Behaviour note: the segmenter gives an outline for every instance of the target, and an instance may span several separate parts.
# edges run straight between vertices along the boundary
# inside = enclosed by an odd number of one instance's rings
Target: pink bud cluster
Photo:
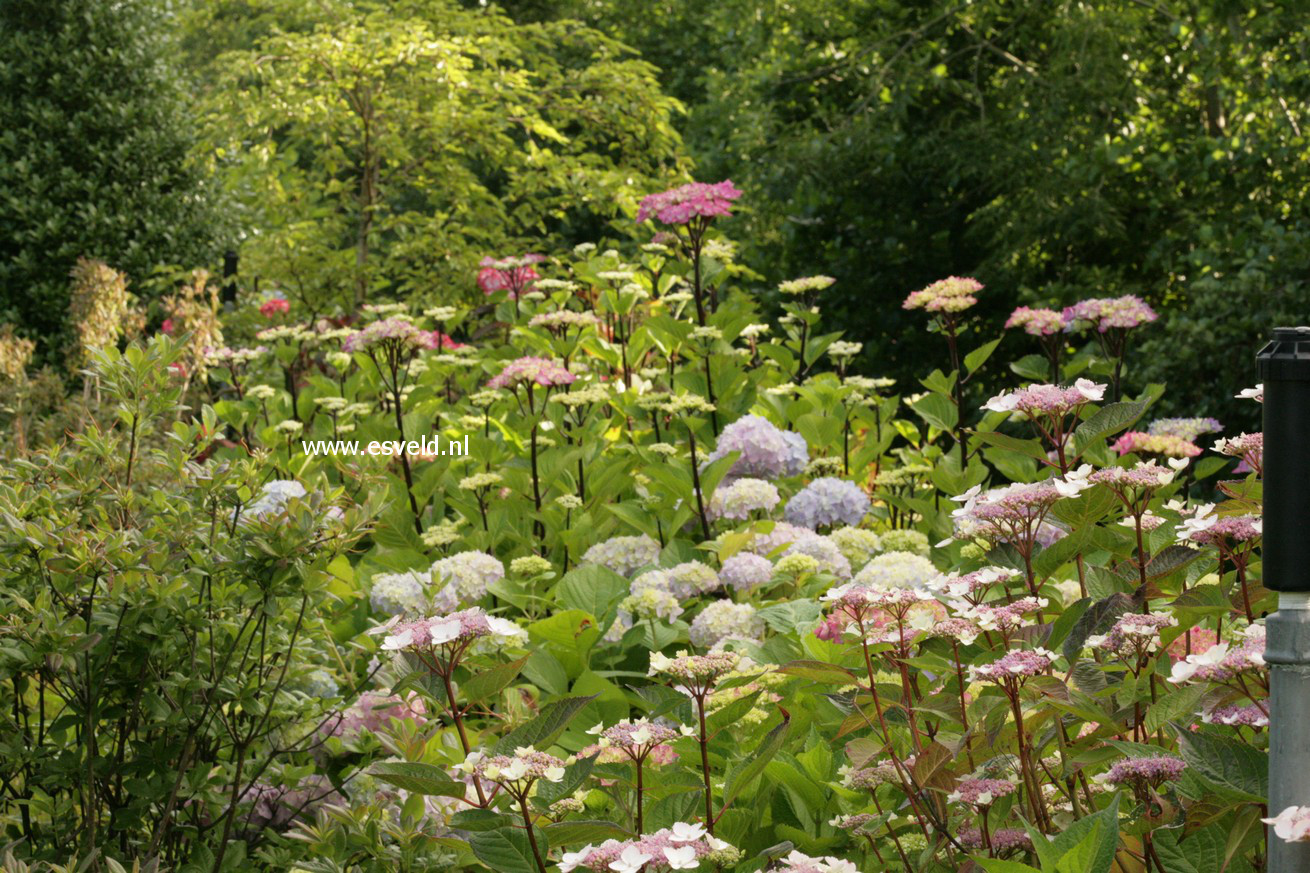
[[[1112,444],[1112,448],[1122,456],[1130,453],[1145,454],[1155,454],[1172,458],[1191,458],[1201,454],[1202,449],[1193,443],[1174,435],[1166,434],[1152,434],[1141,431],[1128,431],[1123,434]]]
[[[1016,788],[1015,784],[1007,780],[999,779],[982,778],[978,779],[966,779],[959,782],[954,791],[947,796],[949,802],[959,802],[979,808],[988,807],[997,800],[1014,792]]]
[[[991,850],[1000,855],[1015,851],[1033,849],[1030,835],[1022,829],[1014,828],[1001,828],[989,833]],[[974,827],[967,827],[960,830],[957,838],[964,847],[970,849],[987,849],[981,829]]]
[[[1094,779],[1112,785],[1130,784],[1157,787],[1167,781],[1177,780],[1186,768],[1186,763],[1180,758],[1167,755],[1153,755],[1155,756],[1128,758],[1118,761],[1105,773]]]
[[[1126,295],[1116,298],[1094,298],[1082,301],[1064,309],[1063,315],[1065,322],[1076,327],[1085,327],[1104,333],[1112,329],[1131,329],[1156,320],[1158,316],[1152,308],[1138,297],[1133,295]]]
[[[387,341],[393,341],[403,345],[409,345],[415,347],[426,347],[429,339],[426,333],[420,330],[407,320],[398,318],[391,318],[370,323],[362,330],[355,332],[345,339],[342,347],[345,352],[353,353]]]
[[[967,277],[952,276],[933,283],[922,289],[909,294],[902,305],[906,310],[921,309],[931,312],[958,313],[978,303],[976,295],[984,286],[978,280]]]
[[[488,381],[486,387],[492,389],[512,387],[522,383],[530,383],[545,387],[559,386],[572,384],[578,378],[565,368],[547,359],[534,356],[523,356],[507,364],[499,374]]]
[[[1240,458],[1242,463],[1239,467],[1239,472],[1254,471],[1258,475],[1262,475],[1263,467],[1263,432],[1243,433],[1236,437],[1218,440],[1214,445],[1214,450],[1222,454]]]
[[[1232,704],[1218,707],[1202,713],[1202,719],[1203,723],[1231,726],[1243,726],[1256,728],[1269,726],[1269,715],[1264,706],[1255,704]]]
[[[1065,328],[1065,323],[1062,313],[1048,308],[1031,308],[1024,305],[1014,310],[1004,325],[1006,329],[1022,327],[1027,334],[1035,336],[1051,336],[1063,332]]]

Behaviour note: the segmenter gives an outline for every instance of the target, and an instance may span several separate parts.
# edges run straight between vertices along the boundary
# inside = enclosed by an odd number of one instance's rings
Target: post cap
[[[1278,381],[1310,381],[1310,326],[1274,328],[1271,339],[1257,355],[1259,374],[1263,382]]]

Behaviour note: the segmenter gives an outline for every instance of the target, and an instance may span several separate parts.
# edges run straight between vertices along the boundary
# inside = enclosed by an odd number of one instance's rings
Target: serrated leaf
[[[512,754],[517,747],[527,746],[544,750],[556,741],[579,711],[598,696],[596,695],[581,697],[572,697],[553,702],[544,707],[539,715],[509,732],[495,745],[494,754]]]
[[[442,796],[464,798],[468,786],[451,778],[445,770],[435,765],[419,762],[388,761],[375,763],[370,769],[370,775],[410,792],[427,796]]]
[[[525,656],[517,660],[498,665],[476,674],[460,685],[460,696],[469,703],[478,703],[492,698],[516,679],[530,656]]]
[[[1205,781],[1237,798],[1256,803],[1265,803],[1268,796],[1268,754],[1247,744],[1205,732],[1193,732],[1176,727],[1179,737],[1179,751],[1193,772]]]
[[[553,846],[566,846],[603,843],[607,839],[625,840],[634,837],[632,833],[610,822],[591,820],[580,820],[578,821],[564,821],[545,825],[543,829]]]
[[[490,868],[498,873],[538,873],[528,838],[524,831],[510,827],[505,827],[494,830],[475,832],[470,835],[469,844],[475,856]]]

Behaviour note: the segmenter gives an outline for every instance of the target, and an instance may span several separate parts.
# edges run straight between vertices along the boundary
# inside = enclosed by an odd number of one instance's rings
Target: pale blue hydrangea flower
[[[639,568],[653,564],[658,560],[660,548],[658,543],[647,535],[642,534],[637,536],[624,536],[614,537],[593,545],[584,554],[582,563],[597,564],[606,567],[619,575],[627,577]]]
[[[487,594],[488,586],[504,577],[505,571],[503,563],[495,557],[479,551],[465,551],[434,562],[430,569],[432,582],[445,584],[432,598],[432,607],[439,612],[452,612],[464,605],[470,605],[480,600]]]
[[[908,552],[892,551],[873,558],[853,579],[856,584],[884,590],[910,588],[925,589],[930,581],[940,574],[928,558]]]
[[[746,415],[725,427],[720,435],[715,450],[707,457],[710,463],[736,451],[741,453],[728,474],[728,478],[753,477],[769,479],[799,475],[809,461],[808,449],[803,437],[794,432],[781,430],[766,419],[757,415]]]
[[[692,621],[689,632],[691,642],[699,648],[714,648],[729,640],[762,640],[765,628],[764,621],[757,616],[755,608],[749,604],[722,600],[716,600],[708,604]]]
[[[766,558],[749,552],[741,552],[730,557],[723,562],[719,575],[723,583],[739,591],[745,591],[768,583],[772,578],[774,570],[773,564]]]
[[[792,524],[813,529],[832,526],[836,524],[857,525],[869,511],[870,503],[868,496],[854,483],[837,478],[823,477],[813,481],[789,500],[784,511],[784,518]]]
[[[406,613],[417,613],[423,611],[426,601],[426,590],[428,578],[416,571],[380,574],[373,577],[370,594],[370,602],[374,610],[389,615],[398,615]]]
[[[853,568],[861,567],[884,548],[880,537],[874,532],[856,527],[846,526],[832,531],[828,536],[834,542]],[[913,549],[903,549],[907,551],[916,551]]]
[[[710,521],[721,519],[744,520],[750,518],[752,512],[768,513],[780,502],[780,496],[777,487],[762,479],[746,477],[718,485],[705,510]]]

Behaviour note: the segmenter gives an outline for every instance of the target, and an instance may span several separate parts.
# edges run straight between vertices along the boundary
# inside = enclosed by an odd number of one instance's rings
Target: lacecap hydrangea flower
[[[489,585],[505,577],[505,569],[503,563],[491,555],[478,551],[466,551],[435,561],[429,571],[434,582],[445,584],[433,597],[433,607],[440,611],[450,611],[461,605],[474,603],[486,596]]]
[[[854,483],[835,478],[825,477],[813,481],[789,500],[784,511],[784,517],[791,524],[812,529],[832,526],[839,523],[847,525],[858,525],[870,509],[869,497]]]
[[[748,640],[757,641],[763,638],[765,627],[763,620],[757,616],[755,607],[745,603],[737,603],[727,600],[716,600],[708,604],[692,621],[689,634],[692,644],[700,648],[712,649],[729,640]]]
[[[733,452],[741,453],[728,473],[729,478],[751,477],[769,479],[799,475],[805,468],[809,460],[808,449],[804,439],[797,433],[782,430],[760,415],[745,415],[725,427],[720,435],[716,447],[706,460],[711,463]]]

